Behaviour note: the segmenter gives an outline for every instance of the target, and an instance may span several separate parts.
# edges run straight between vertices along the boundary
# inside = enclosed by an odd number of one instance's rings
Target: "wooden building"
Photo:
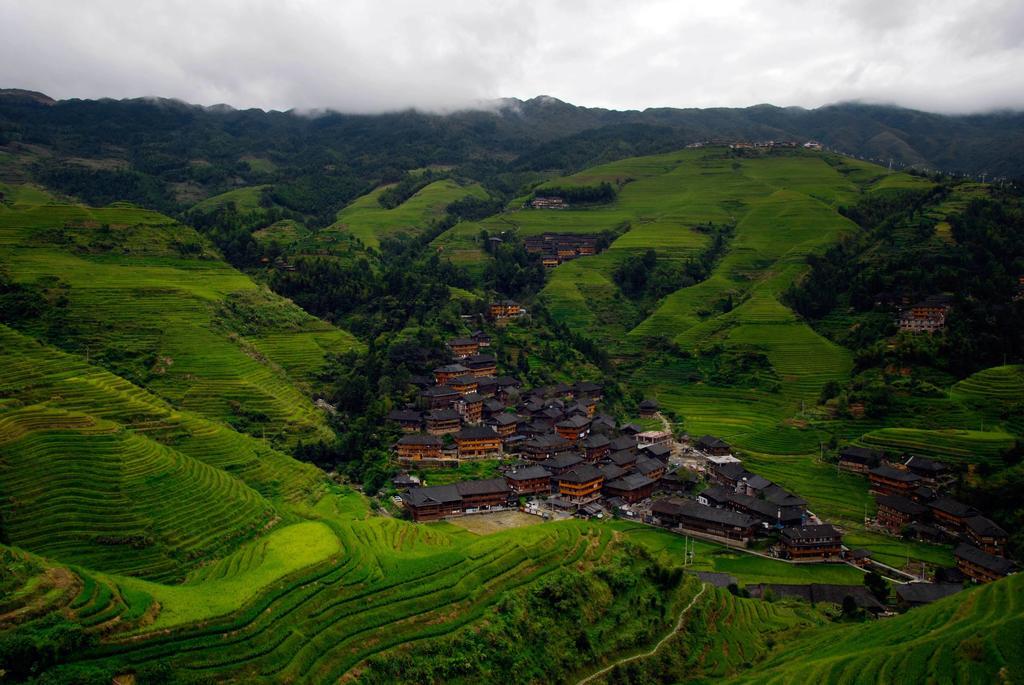
[[[397,409],[389,412],[386,417],[389,421],[397,423],[403,431],[412,433],[419,432],[422,428],[423,417],[421,412],[413,410],[403,409]]]
[[[496,358],[492,355],[488,354],[475,354],[464,359],[461,363],[469,369],[471,374],[478,377],[482,377],[495,376],[497,372]]]
[[[534,461],[542,461],[551,457],[560,452],[568,450],[572,448],[572,443],[566,440],[559,435],[551,433],[534,436],[522,444],[522,453],[525,458]]]
[[[473,338],[455,338],[447,341],[447,345],[453,357],[457,359],[461,359],[479,354],[479,341]]]
[[[519,415],[506,412],[502,412],[493,415],[484,422],[490,426],[504,439],[509,438],[517,432],[518,427],[523,420]]]
[[[875,494],[909,496],[921,483],[921,478],[915,474],[884,465],[872,469],[868,472],[871,492]]]
[[[496,320],[515,318],[521,316],[523,312],[521,305],[511,300],[504,300],[497,302],[491,303],[489,307],[489,315],[491,319]]]
[[[556,432],[564,439],[574,443],[579,441],[586,437],[589,432],[591,422],[589,418],[577,415],[561,421],[555,424]]]
[[[695,448],[707,455],[724,456],[731,454],[731,446],[723,440],[710,435],[705,435],[698,439],[695,444]]]
[[[639,403],[639,413],[642,418],[652,418],[657,414],[660,409],[660,406],[658,402],[652,399],[646,399]]]
[[[610,444],[611,442],[607,436],[599,433],[591,433],[583,440],[581,444],[586,460],[592,462],[596,462],[606,457],[610,452]]]
[[[504,477],[497,478],[456,482],[456,487],[462,499],[463,509],[468,512],[489,509],[495,507],[505,507],[509,505],[514,493]]]
[[[940,497],[927,505],[931,511],[934,523],[941,528],[954,533],[960,533],[964,531],[967,519],[981,515],[975,508],[948,497]]]
[[[465,459],[480,458],[490,456],[496,456],[502,454],[502,439],[490,426],[469,426],[455,433],[455,438],[459,459]]]
[[[409,434],[403,436],[395,443],[394,448],[396,454],[400,459],[414,461],[425,459],[440,459],[442,455],[442,440],[435,435],[421,434]]]
[[[560,475],[582,464],[584,459],[577,453],[569,451],[562,452],[538,463],[555,476]]]
[[[456,411],[461,415],[464,422],[470,424],[479,424],[482,420],[484,397],[478,393],[474,392],[463,396],[455,402]]]
[[[655,481],[639,473],[631,473],[610,482],[605,482],[601,492],[608,497],[619,497],[628,503],[634,503],[651,496],[655,486]]]
[[[438,486],[410,488],[402,497],[404,505],[410,512],[414,521],[432,521],[463,512],[462,498],[454,484]]]
[[[604,476],[597,468],[590,464],[583,464],[554,477],[560,495],[571,502],[578,503],[589,501],[598,497],[604,481]]]
[[[702,505],[692,500],[677,498],[657,499],[651,506],[651,515],[663,525],[677,527],[683,531],[741,543],[745,545],[754,537],[757,521],[752,517],[738,512]]]
[[[633,465],[633,470],[637,473],[641,474],[654,481],[659,480],[665,473],[667,467],[663,462],[646,456],[640,453]]]
[[[937,486],[947,479],[949,472],[948,466],[940,462],[917,456],[910,456],[902,465],[906,470],[919,476],[924,484],[931,487]]]
[[[885,453],[865,448],[852,446],[847,446],[840,451],[838,461],[838,465],[839,469],[850,472],[867,474],[871,469],[878,467],[881,463]]]
[[[929,511],[928,507],[902,496],[894,495],[880,495],[876,497],[877,507],[877,522],[894,534],[898,534],[911,523],[923,521],[928,517]]]
[[[781,531],[780,540],[783,555],[787,558],[793,560],[810,560],[841,561],[842,537],[838,530],[830,524],[820,524],[818,525],[796,526],[785,528]]]
[[[513,470],[505,474],[505,479],[515,494],[524,496],[549,494],[551,490],[551,473],[538,464]]]
[[[461,417],[458,411],[447,408],[432,410],[426,414],[426,424],[427,432],[436,436],[455,433],[459,431],[461,427]]]
[[[957,567],[963,574],[978,582],[984,583],[998,580],[1016,571],[1016,567],[1013,562],[1005,558],[989,554],[970,544],[961,543],[954,551]]]
[[[479,381],[477,377],[471,374],[466,374],[460,376],[449,378],[446,383],[449,387],[463,395],[467,395],[472,393],[476,393],[479,385]]]
[[[451,379],[463,376],[469,373],[469,369],[461,364],[455,363],[442,366],[434,369],[433,373],[435,381],[438,385],[446,385]]]
[[[964,532],[968,540],[976,547],[988,554],[996,556],[1007,556],[1008,533],[994,522],[981,515],[967,518],[964,524]]]
[[[441,409],[449,407],[458,399],[461,397],[461,393],[446,386],[441,385],[424,389],[420,394],[421,405],[428,409]]]

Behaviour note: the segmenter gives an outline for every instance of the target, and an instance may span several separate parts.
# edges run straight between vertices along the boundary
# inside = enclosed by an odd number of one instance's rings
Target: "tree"
[[[851,595],[845,595],[842,601],[842,615],[847,618],[852,618],[858,615],[859,609],[855,600]]]
[[[886,601],[889,595],[890,589],[889,583],[874,570],[865,575],[863,582],[867,589],[871,592],[873,596],[881,602]]]

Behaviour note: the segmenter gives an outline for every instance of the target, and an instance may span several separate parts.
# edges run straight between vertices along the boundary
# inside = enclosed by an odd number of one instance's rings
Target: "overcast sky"
[[[812,107],[843,100],[883,101],[932,111],[967,112],[1024,107],[1024,3],[1020,0],[851,0],[828,2],[817,0],[604,1],[430,0],[399,2],[352,0],[198,0],[155,2],[143,0],[0,0],[0,86],[37,89],[57,98],[165,96],[201,104],[227,103],[237,107],[332,109],[361,113],[412,107],[433,110],[453,109],[491,98],[551,95],[575,104],[616,108],[742,106],[764,103]]]

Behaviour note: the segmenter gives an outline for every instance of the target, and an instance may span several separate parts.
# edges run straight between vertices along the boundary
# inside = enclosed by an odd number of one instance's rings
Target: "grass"
[[[342,548],[338,539],[326,524],[310,521],[283,527],[256,541],[249,543],[232,554],[194,572],[186,584],[174,586],[160,585],[136,579],[123,579],[123,586],[153,596],[161,605],[161,610],[155,623],[146,627],[149,631],[205,620],[234,612],[243,607],[265,588],[290,574],[320,563],[340,553]]]
[[[263,191],[270,186],[264,185],[240,187],[205,199],[195,204],[192,209],[201,212],[210,212],[229,203],[234,203],[238,211],[243,212],[252,211],[260,208],[260,203]]]
[[[431,221],[440,218],[449,204],[465,197],[486,198],[486,192],[477,184],[463,186],[449,179],[432,182],[394,209],[386,209],[379,204],[379,196],[391,186],[382,186],[354,201],[338,212],[335,223],[323,230],[325,234],[343,232],[358,238],[366,247],[379,248],[381,238],[425,230]]]
[[[1024,629],[1024,576],[1017,575],[943,600],[892,619],[856,625],[824,627],[788,643],[767,659],[731,682],[767,683],[780,685],[802,683],[934,682],[953,683],[978,683],[1011,682],[1024,673],[1024,653],[1020,648],[1020,637]]]
[[[0,216],[0,255],[14,280],[29,283],[57,276],[68,284],[67,323],[57,332],[40,323],[22,324],[26,332],[54,341],[163,397],[177,408],[193,411],[286,445],[330,436],[324,418],[308,398],[308,385],[329,352],[342,352],[360,345],[351,335],[311,316],[224,263],[193,230],[156,213],[125,206],[98,209],[66,205],[40,205],[8,212]],[[181,252],[182,245],[199,246],[199,253]]]
[[[1015,437],[1007,433],[956,429],[934,430],[926,430],[907,428],[883,428],[865,433],[859,440],[863,445],[899,453],[906,452],[950,462],[975,464],[980,463],[998,464],[1003,453],[1014,446]]]

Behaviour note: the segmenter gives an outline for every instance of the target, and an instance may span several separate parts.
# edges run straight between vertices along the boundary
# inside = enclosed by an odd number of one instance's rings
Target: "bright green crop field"
[[[322,233],[343,232],[358,238],[367,247],[378,248],[382,238],[399,234],[421,231],[427,227],[430,221],[442,217],[448,204],[469,196],[486,199],[486,192],[477,184],[462,186],[454,181],[445,179],[430,183],[394,209],[386,209],[379,204],[378,198],[389,186],[382,186],[354,201],[338,212],[335,223],[325,229]]]

